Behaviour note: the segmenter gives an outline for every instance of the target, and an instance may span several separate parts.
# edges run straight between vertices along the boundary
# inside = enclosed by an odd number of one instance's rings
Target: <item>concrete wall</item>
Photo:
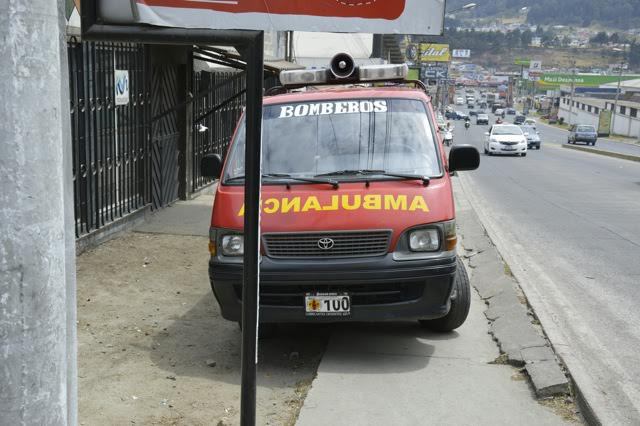
[[[619,135],[631,137],[640,137],[640,117],[631,118],[629,114],[629,108],[626,108],[626,115],[616,114],[613,125],[613,133]]]
[[[558,116],[564,119],[565,123],[578,124],[589,124],[598,128],[599,120],[599,114],[593,113],[595,106],[600,110],[604,109],[601,101],[596,105],[593,101],[585,100],[584,98],[574,97],[574,101],[580,105],[584,103],[592,106],[592,113],[579,107],[574,106],[571,111],[571,118],[569,112],[569,104],[564,104],[561,98]],[[638,117],[630,117],[630,107],[627,107],[624,115],[620,114],[620,107],[618,107],[613,122],[613,126],[612,133],[618,135],[636,138],[640,137],[640,107],[638,113]],[[613,101],[607,101],[607,110],[610,106]]]
[[[578,124],[576,123],[585,124],[589,124],[598,127],[599,115],[593,112],[589,112],[578,107],[574,106],[571,110],[571,117],[569,113],[570,108],[568,104],[564,104],[561,100],[558,114],[559,118],[563,118],[565,123]],[[580,98],[574,98],[576,101]]]

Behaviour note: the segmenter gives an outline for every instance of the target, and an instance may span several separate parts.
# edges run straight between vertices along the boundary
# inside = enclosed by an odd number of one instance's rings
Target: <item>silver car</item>
[[[524,125],[520,127],[527,139],[527,147],[530,149],[535,149],[539,150],[541,147],[541,138],[539,133],[535,127],[531,126]]]

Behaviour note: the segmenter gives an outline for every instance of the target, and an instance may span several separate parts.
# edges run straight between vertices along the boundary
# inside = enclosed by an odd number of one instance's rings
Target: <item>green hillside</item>
[[[460,14],[460,18],[504,17],[518,15],[523,7],[528,7],[527,19],[530,24],[568,25],[581,26],[600,25],[623,29],[631,29],[640,27],[640,0],[538,0],[534,1],[528,0],[474,0],[479,5],[475,10]],[[457,9],[470,2],[467,0],[448,0],[446,9],[451,10]]]

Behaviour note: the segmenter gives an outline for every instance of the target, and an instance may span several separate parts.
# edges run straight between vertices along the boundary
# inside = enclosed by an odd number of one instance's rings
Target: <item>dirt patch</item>
[[[222,319],[210,289],[207,274],[207,238],[200,237],[130,233],[83,254],[78,259],[79,417],[81,424],[227,425],[239,423],[240,365],[240,332],[238,326]],[[258,423],[278,425],[294,423],[326,345],[329,330],[325,327],[291,327],[283,329],[273,338],[261,341],[258,371]]]
[[[557,396],[559,397],[546,398],[539,400],[539,403],[554,410],[554,412],[568,422],[578,424],[582,423],[578,410],[572,398],[568,396]]]

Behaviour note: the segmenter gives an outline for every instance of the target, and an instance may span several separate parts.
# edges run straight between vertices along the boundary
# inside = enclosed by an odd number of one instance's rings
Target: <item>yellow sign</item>
[[[421,62],[449,62],[451,59],[451,54],[450,49],[448,44],[444,44],[422,43],[419,48],[420,53],[419,57]]]
[[[262,211],[266,214],[277,214],[317,212],[326,211],[353,211],[362,209],[366,210],[389,211],[430,212],[424,197],[419,194],[410,199],[407,195],[375,194],[370,195],[333,195],[328,202],[321,202],[316,196],[283,198],[271,198],[267,199],[262,202]],[[237,216],[244,216],[244,204],[239,211]]]

